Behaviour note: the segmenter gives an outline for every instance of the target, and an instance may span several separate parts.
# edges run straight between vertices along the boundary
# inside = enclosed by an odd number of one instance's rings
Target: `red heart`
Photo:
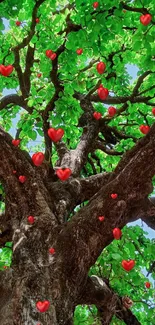
[[[55,53],[53,53],[50,57],[51,60],[54,60],[56,58],[57,54]]]
[[[12,72],[14,68],[12,65],[4,66],[5,65],[0,65],[0,73],[4,76],[9,76]]]
[[[50,57],[53,53],[53,51],[51,50],[46,50],[46,52],[45,52],[47,57],[49,57],[50,59]]]
[[[52,140],[54,142],[58,142],[62,138],[64,134],[64,130],[60,128],[58,129],[51,128],[49,129],[48,130],[48,135]]]
[[[13,170],[12,173],[15,174],[18,172],[15,170]]]
[[[103,74],[106,68],[106,66],[104,62],[99,62],[96,67],[97,70],[99,74]]]
[[[116,240],[119,240],[121,238],[122,234],[121,230],[118,228],[114,228],[113,231],[113,235]]]
[[[20,144],[20,140],[18,139],[14,139],[13,138],[12,143],[14,146],[18,146]]]
[[[39,78],[43,75],[40,73],[38,73],[37,76]]]
[[[144,134],[146,134],[150,131],[150,127],[147,125],[142,125],[139,127],[140,131]]]
[[[152,112],[155,117],[155,106],[153,109],[152,107]]]
[[[116,194],[111,194],[111,198],[114,199],[116,199],[118,195],[119,194],[114,193]]]
[[[76,52],[79,56],[80,55],[83,53],[83,49],[81,48],[79,49],[77,49]]]
[[[37,302],[36,305],[37,309],[41,312],[45,312],[49,309],[50,303],[48,300],[46,300],[42,302],[41,301]]]
[[[108,97],[109,93],[108,89],[103,87],[102,85],[98,88],[97,92],[98,90],[98,95],[102,101],[103,100],[104,100]]]
[[[94,9],[96,9],[99,5],[99,3],[98,2],[94,2],[93,5]]]
[[[67,180],[70,176],[72,172],[70,168],[66,168],[64,169],[60,169],[56,170],[56,173],[59,178],[63,181]]]
[[[147,25],[151,22],[152,18],[153,17],[149,14],[144,14],[146,15],[141,15],[140,18],[140,22],[144,25],[146,26]]]
[[[30,224],[33,224],[35,222],[35,218],[32,216],[28,216],[27,219]]]
[[[150,288],[151,284],[148,282],[146,282],[145,285],[146,288]]]
[[[16,26],[20,26],[21,24],[21,22],[20,21],[16,21]]]
[[[122,262],[122,267],[127,271],[128,271],[132,270],[135,265],[135,261],[133,260],[128,261],[124,260]]]
[[[98,217],[99,221],[102,221],[100,222],[104,221],[105,217],[104,216],[100,216]]]
[[[99,120],[102,116],[102,114],[98,112],[94,112],[93,115],[96,120]]]
[[[32,155],[32,160],[35,166],[40,166],[44,160],[44,158],[45,158],[43,153],[41,152],[39,152]]]
[[[36,18],[36,23],[39,23],[40,22],[39,18]]]
[[[110,106],[108,109],[108,112],[111,117],[113,117],[116,113],[117,111],[115,107]]]
[[[19,176],[19,178],[18,178],[20,182],[20,183],[24,183],[26,180],[26,176]]]
[[[49,253],[53,255],[55,253],[55,249],[53,247],[49,249]]]

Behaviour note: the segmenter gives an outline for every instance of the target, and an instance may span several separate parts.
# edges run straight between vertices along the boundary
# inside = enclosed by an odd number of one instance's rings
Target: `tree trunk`
[[[1,272],[1,292],[4,297],[3,304],[1,296],[1,312],[0,325],[9,325],[36,324],[40,322],[42,324],[51,324],[55,325],[62,324],[72,324],[74,305],[73,293],[69,279],[64,276],[62,267],[63,263],[63,258],[60,251],[57,257],[57,251],[52,256],[48,251],[56,238],[56,228],[51,234],[43,228],[37,229],[37,220],[35,226],[24,225],[22,222],[20,229],[18,227],[18,240],[14,240],[12,269]],[[36,302],[47,300],[50,302],[50,307],[48,311],[44,313],[39,312],[36,307]]]

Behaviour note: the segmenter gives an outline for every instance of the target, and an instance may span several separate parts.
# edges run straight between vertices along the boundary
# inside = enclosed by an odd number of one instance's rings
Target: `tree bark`
[[[92,194],[88,204],[73,216],[71,221],[66,224],[60,222],[57,211],[60,206],[60,197],[58,193],[61,187],[61,182],[57,181],[57,185],[51,183],[50,192],[44,167],[34,167],[30,159],[19,149],[14,147],[11,143],[12,138],[0,128],[0,141],[2,161],[0,167],[0,178],[4,185],[6,196],[6,211],[5,218],[1,221],[2,227],[11,229],[13,245],[13,257],[11,269],[1,273],[1,292],[0,305],[2,316],[0,321],[2,325],[10,325],[35,324],[39,323],[49,325],[63,325],[72,324],[74,309],[87,283],[87,275],[90,268],[95,262],[103,249],[113,240],[112,231],[114,227],[122,228],[128,221],[134,209],[139,209],[143,201],[152,190],[152,178],[155,173],[155,124],[148,135],[139,141],[132,150],[122,158],[115,171],[107,177],[103,173],[103,183],[98,175],[96,178],[96,185],[91,186],[91,177],[85,198],[83,194],[83,183],[88,181],[82,179],[79,188],[79,195],[82,200],[89,197],[89,186],[92,187]],[[36,308],[36,302],[45,300],[50,300],[50,309],[45,313],[39,313]],[[111,321],[112,316],[106,302],[101,312],[99,301],[95,303],[106,320],[106,325]],[[33,225],[28,224],[27,219],[28,215],[32,215],[36,218]],[[18,179],[18,175],[26,175],[26,182],[22,185]],[[111,193],[117,193],[119,198],[115,201],[110,198]],[[102,226],[97,217],[104,214],[105,220]],[[63,220],[64,209],[59,209],[61,220]],[[56,250],[52,256],[49,251],[50,246]],[[65,190],[67,196],[67,182],[63,189],[65,199]],[[107,289],[109,297],[116,297]],[[129,312],[126,317],[126,323],[130,324],[128,318]],[[72,178],[73,183],[76,187],[76,179]],[[132,316],[133,324],[138,324]],[[110,302],[115,305],[115,299]],[[85,295],[85,304],[88,301]],[[120,313],[115,315],[121,318]],[[14,169],[17,173],[13,174]]]

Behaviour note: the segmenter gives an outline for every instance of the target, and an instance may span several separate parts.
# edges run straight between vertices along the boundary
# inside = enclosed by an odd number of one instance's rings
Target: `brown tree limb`
[[[86,112],[88,111],[89,118],[88,119],[88,127],[83,129],[83,133],[77,146],[75,150],[71,150],[65,154],[59,162],[59,167],[64,168],[69,167],[72,171],[72,175],[73,177],[77,177],[85,164],[87,160],[88,154],[91,151],[92,143],[95,139],[97,136],[98,132],[97,121],[92,117],[93,107],[91,103],[87,100],[85,99],[80,102],[82,109]]]
[[[99,312],[98,315],[100,320],[103,325],[109,325],[111,322],[113,315],[114,315],[124,322],[128,325],[142,325],[134,315],[131,310],[124,307],[123,303],[122,298],[117,295],[109,286],[106,280],[101,278],[97,276],[90,276],[92,277],[88,277],[87,281],[83,289],[83,291],[81,297],[80,297],[78,302],[79,304],[96,305],[97,308]]]
[[[150,70],[146,71],[139,77],[133,90],[132,95],[133,97],[137,95],[139,95],[138,92],[138,91],[144,80],[149,74],[154,73]]]
[[[145,14],[149,14],[149,13],[148,9],[144,7],[140,8],[128,6],[125,2],[121,1],[121,3],[123,7],[123,9],[128,10],[126,11],[138,12],[144,15]]]
[[[69,250],[72,251],[71,247],[78,245],[78,252],[75,248],[72,255],[70,255],[70,261],[64,265],[64,270],[68,271],[74,264],[76,270],[76,279],[79,280],[79,276],[81,273],[81,266],[84,273],[92,266],[103,249],[106,246],[113,240],[112,230],[115,226],[121,228],[129,221],[129,217],[133,209],[141,205],[141,201],[147,197],[152,191],[152,178],[155,174],[155,125],[153,125],[149,133],[135,145],[133,154],[133,149],[128,152],[128,162],[118,171],[116,167],[115,178],[110,178],[108,184],[102,187],[97,194],[92,197],[88,205],[83,208],[73,216],[72,221],[68,224],[59,237],[57,244],[58,249],[62,249],[66,240],[66,236],[70,238]],[[104,223],[101,225],[98,219],[98,215],[104,215],[105,217]],[[111,193],[118,193],[118,200],[112,200],[110,196]],[[76,235],[78,232],[78,239],[76,239]]]
[[[20,96],[16,94],[10,94],[12,95],[7,95],[4,97],[0,99],[0,110],[1,110],[7,107],[7,105],[12,104],[18,105],[19,106],[23,108],[29,112],[30,114],[32,111],[32,109],[28,107],[22,96]]]
[[[40,214],[42,209],[42,213],[50,213],[54,223],[55,217],[52,217],[51,208],[51,199],[48,194],[43,182],[43,178],[42,174],[44,166],[41,167],[40,170],[33,166],[31,159],[27,158],[22,150],[13,146],[12,143],[12,137],[8,134],[0,127],[0,139],[1,157],[2,159],[0,165],[0,179],[4,187],[6,198],[5,202],[6,206],[5,214],[5,218],[1,219],[1,224],[4,225],[4,231],[7,223],[12,226],[16,219],[17,225],[21,219],[27,215],[32,215],[34,210]],[[26,176],[26,182],[22,185],[17,178],[21,175]],[[13,174],[13,170],[17,170],[17,174]],[[40,197],[40,203],[36,201],[38,201],[38,197]],[[44,208],[40,206],[42,202]],[[45,199],[43,204],[43,198]],[[10,226],[8,227],[10,230]]]
[[[118,152],[112,149],[107,148],[105,144],[98,140],[97,140],[94,145],[96,149],[99,149],[106,153],[106,154],[114,156],[119,156],[123,154],[123,152]]]
[[[30,78],[32,73],[31,68],[33,67],[34,59],[35,47],[30,47],[32,46],[28,45],[27,53],[26,55],[25,70],[23,74],[24,83],[25,83],[27,92],[29,95],[31,86]]]

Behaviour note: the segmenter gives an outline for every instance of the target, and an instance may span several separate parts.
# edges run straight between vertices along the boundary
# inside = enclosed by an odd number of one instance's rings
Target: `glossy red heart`
[[[119,194],[114,193],[112,195],[111,193],[111,198],[114,199],[116,199],[118,195]]]
[[[36,18],[36,23],[39,23],[40,22],[39,18]]]
[[[152,112],[155,117],[155,106],[153,109],[152,107]]]
[[[41,152],[39,152],[34,154],[33,153],[32,158],[33,163],[35,166],[39,166],[43,163],[44,159],[45,158],[43,153]]]
[[[41,312],[45,312],[49,309],[50,303],[48,300],[46,300],[42,302],[40,301],[39,300],[36,304],[37,309]]]
[[[49,57],[50,59],[50,57],[53,53],[53,51],[51,50],[46,50],[46,52],[45,52],[47,57]]]
[[[151,22],[152,18],[153,17],[149,14],[144,14],[146,15],[141,15],[140,18],[140,22],[144,25],[146,26],[147,25]]]
[[[93,115],[93,117],[97,120],[99,120],[102,116],[102,114],[98,112],[94,112]]]
[[[99,98],[102,100],[104,100],[108,97],[109,93],[108,89],[100,86],[97,91],[98,93]]]
[[[18,146],[20,144],[20,140],[18,139],[14,139],[13,138],[12,143],[14,146]]]
[[[139,128],[141,132],[141,133],[146,134],[150,131],[150,127],[147,125],[141,125]]]
[[[48,129],[48,135],[51,139],[53,142],[58,142],[62,138],[64,134],[64,130],[61,128],[57,129],[53,128],[49,128],[51,129]]]
[[[56,53],[52,53],[52,55],[50,57],[51,60],[55,60],[55,59],[57,55]]]
[[[121,230],[118,228],[114,228],[113,231],[113,235],[116,240],[119,240],[121,238],[122,234]]]
[[[105,217],[104,216],[100,216],[98,217],[99,221],[102,221],[100,222],[104,221]]]
[[[83,53],[83,49],[81,48],[79,49],[77,49],[76,52],[79,56],[80,55]]]
[[[35,218],[32,216],[28,216],[27,219],[30,224],[33,224],[35,222]]]
[[[150,288],[151,284],[148,282],[146,282],[145,285],[146,288]]]
[[[99,2],[94,2],[93,5],[94,9],[95,9],[99,6]]]
[[[23,175],[19,176],[19,178],[18,178],[20,183],[25,183],[26,179],[26,176],[21,176]]]
[[[96,67],[97,70],[99,74],[103,74],[106,68],[106,66],[104,62],[99,62]]]
[[[122,267],[127,271],[128,271],[132,270],[135,265],[135,261],[133,260],[128,261],[124,260],[122,262]]]
[[[49,253],[53,255],[55,252],[55,250],[52,246],[49,250]]]
[[[39,78],[43,75],[40,73],[38,73],[37,76]]]
[[[8,76],[11,74],[14,68],[12,65],[4,66],[5,65],[0,65],[0,72],[2,75],[7,77]]]
[[[16,21],[16,26],[20,26],[21,24],[21,22],[20,21]]]
[[[116,113],[117,111],[115,107],[110,106],[108,109],[108,112],[111,117],[113,117]]]
[[[12,173],[15,174],[18,172],[15,170],[14,169]]]
[[[60,180],[61,179],[63,181],[67,180],[70,176],[72,172],[70,168],[60,169],[62,168],[58,169],[57,168],[56,173]]]

